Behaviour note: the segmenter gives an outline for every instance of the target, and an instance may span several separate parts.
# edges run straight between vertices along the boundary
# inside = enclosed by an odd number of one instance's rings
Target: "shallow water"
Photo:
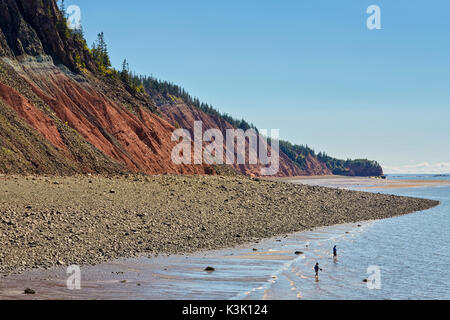
[[[450,299],[450,254],[448,249],[449,237],[448,227],[450,222],[449,207],[450,187],[435,190],[407,190],[395,192],[404,195],[424,196],[442,201],[444,203],[439,207],[428,211],[371,223],[365,227],[363,232],[353,233],[351,237],[342,237],[332,238],[311,242],[311,250],[305,260],[297,262],[284,272],[287,281],[280,281],[278,285],[273,287],[271,298],[287,298],[288,280],[293,282],[292,286],[303,290],[303,298],[310,299]],[[366,283],[361,282],[368,277],[367,269],[370,265],[380,267],[381,285],[381,290],[369,290]],[[298,276],[309,272],[317,260],[323,269],[318,283]],[[336,244],[338,248],[338,261],[334,262],[330,255],[331,247]]]
[[[441,187],[393,189],[382,191],[384,193],[432,199],[440,201],[441,205],[429,210],[389,219],[374,222],[367,226],[364,231],[356,234],[353,238],[341,237],[313,243],[313,254],[301,264],[296,264],[294,269],[308,270],[317,259],[324,270],[318,283],[296,278],[291,270],[288,274],[293,279],[296,286],[304,289],[304,298],[311,299],[450,299],[450,252],[447,247],[450,242],[450,186]],[[377,266],[380,271],[380,289],[369,290],[366,283],[360,283],[370,275],[367,271],[368,266]],[[336,263],[330,258],[329,252],[335,243],[338,247],[339,257]],[[435,177],[425,176],[414,179],[439,180],[443,177]],[[354,185],[347,188],[354,189]]]
[[[245,299],[257,294],[262,298],[275,298],[265,294],[271,295],[275,286],[283,281],[283,273],[291,266],[298,264],[314,251],[309,252],[315,243],[338,237],[352,238],[363,230],[366,225],[359,227],[355,224],[347,224],[271,239],[265,240],[252,246],[206,252],[185,256],[162,256],[150,258],[128,259],[120,260],[95,266],[85,266],[81,268],[82,281],[80,290],[68,290],[66,286],[67,275],[64,267],[29,272],[19,275],[11,275],[0,280],[0,299],[174,299]],[[289,296],[279,296],[283,298],[297,298],[301,296],[301,292],[294,292],[290,287],[286,290]],[[29,287],[36,291],[36,295],[29,296],[23,295],[23,290]],[[208,266],[213,266],[217,271],[210,273],[203,271]],[[296,255],[295,251],[303,251],[303,255]]]
[[[428,198],[441,201],[441,205],[430,210],[390,219],[359,224],[348,224],[295,234],[288,237],[265,240],[260,243],[232,249],[214,251],[192,255],[120,260],[96,266],[82,267],[82,290],[68,290],[66,286],[67,275],[63,267],[50,270],[29,272],[0,279],[0,299],[7,299],[178,299],[450,299],[450,254],[447,247],[450,242],[450,186],[427,188],[392,189],[383,192],[401,195]],[[380,272],[380,289],[370,289],[363,280],[371,276],[367,272],[368,266],[376,266]],[[314,277],[313,267],[317,261],[322,270],[318,283]],[[25,296],[22,291],[28,287],[34,289],[37,295]],[[338,249],[338,258],[335,262],[331,255],[334,244]],[[206,266],[213,266],[217,271],[210,273],[203,271]],[[347,184],[347,188],[361,188]],[[295,251],[302,251],[301,255],[296,255]]]

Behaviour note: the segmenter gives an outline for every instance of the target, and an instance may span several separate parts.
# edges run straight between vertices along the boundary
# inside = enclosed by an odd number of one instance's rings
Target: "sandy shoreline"
[[[118,259],[92,266],[82,266],[81,271],[82,277],[81,290],[70,290],[66,288],[67,275],[65,265],[45,270],[37,270],[5,276],[0,283],[0,300],[59,299],[101,300],[116,299],[135,299],[139,300],[180,299],[196,300],[227,299],[278,299],[271,291],[271,286],[283,278],[283,273],[288,266],[308,258],[316,256],[314,243],[330,239],[352,239],[372,226],[374,221],[368,221],[352,224],[344,224],[291,234],[287,236],[269,238],[257,243],[249,243],[231,248],[198,252],[187,255],[161,255],[157,257],[145,258]],[[291,285],[286,291],[291,299],[302,299],[304,294],[302,289]],[[298,270],[298,276],[304,279],[313,279],[313,273],[303,273]],[[36,295],[23,295],[23,288],[34,288]],[[204,271],[205,266],[214,266],[217,270],[212,274]],[[300,255],[294,253],[300,250],[304,253]]]
[[[176,254],[231,247],[264,239],[325,226],[386,218],[427,209],[437,205],[436,201],[418,199],[267,181],[255,181],[241,177],[198,177],[165,176],[151,177],[135,176],[110,178],[98,177],[31,177],[7,176],[0,181],[0,241],[0,273],[9,273],[38,268],[49,268],[56,265],[76,264],[81,265],[96,264],[122,257],[153,256],[157,254]]]
[[[270,178],[269,181],[278,181],[319,186],[345,187],[350,186],[357,186],[358,188],[371,189],[388,189],[411,188],[433,187],[444,186],[450,186],[450,180],[430,180],[408,179],[400,179],[396,180],[384,179],[369,177],[357,177],[335,176],[316,176],[314,177],[298,177],[276,178]]]

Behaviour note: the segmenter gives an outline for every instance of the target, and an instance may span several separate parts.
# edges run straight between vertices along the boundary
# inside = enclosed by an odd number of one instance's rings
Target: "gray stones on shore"
[[[215,270],[215,268],[210,266],[209,266],[205,268],[204,271],[209,272],[214,272]]]

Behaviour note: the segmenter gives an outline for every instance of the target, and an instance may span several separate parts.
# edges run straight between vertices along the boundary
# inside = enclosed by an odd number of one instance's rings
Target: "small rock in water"
[[[210,266],[207,267],[203,270],[209,272],[214,272],[215,270],[216,269]]]
[[[305,253],[301,251],[300,251],[296,251],[295,254],[297,255],[301,255]]]
[[[30,294],[31,295],[37,293],[35,291],[29,288],[27,288],[24,290],[24,294]]]
[[[253,251],[258,251],[258,249],[254,248],[253,247]]]
[[[368,282],[368,279],[364,279],[363,282],[366,283]]]

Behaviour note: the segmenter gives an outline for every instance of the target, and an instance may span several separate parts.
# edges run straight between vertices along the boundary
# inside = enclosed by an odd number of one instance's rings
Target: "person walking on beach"
[[[317,281],[319,277],[319,270],[321,271],[323,270],[319,267],[319,263],[317,262],[314,268],[315,272],[315,277]]]

